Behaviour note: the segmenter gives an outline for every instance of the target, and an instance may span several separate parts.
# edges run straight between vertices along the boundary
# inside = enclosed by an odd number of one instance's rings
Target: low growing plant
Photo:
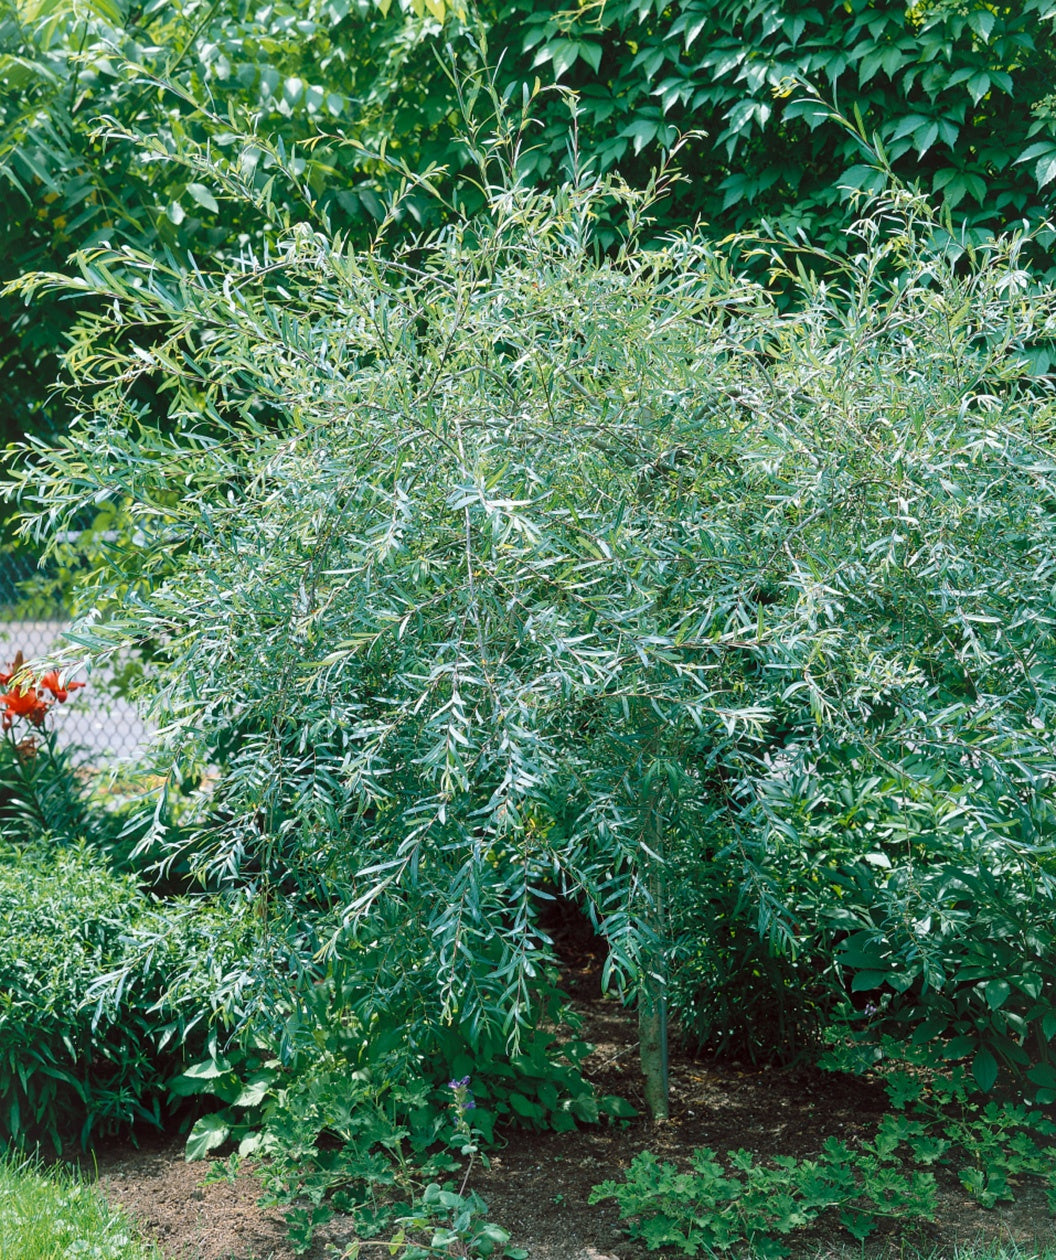
[[[410,1209],[396,1219],[396,1229],[390,1237],[383,1240],[365,1240],[352,1244],[344,1254],[352,1260],[363,1255],[367,1248],[383,1247],[402,1260],[429,1260],[454,1254],[473,1258],[504,1257],[508,1260],[527,1260],[529,1252],[510,1245],[510,1233],[488,1219],[487,1203],[477,1194],[447,1190],[437,1183],[430,1183],[412,1203]]]
[[[896,1112],[903,1136],[917,1162],[947,1166],[955,1172],[965,1190],[985,1208],[1014,1198],[1013,1185],[1024,1176],[1037,1178],[1046,1186],[1049,1209],[1056,1216],[1056,1123],[1038,1103],[1003,1097],[985,1099],[973,1072],[965,1064],[955,1063],[938,1070],[932,1049],[921,1039],[916,1043],[902,1043],[883,1037],[879,1064],[864,1061],[859,1044],[841,1039],[836,1029],[830,1031],[831,1048],[821,1059],[822,1066],[836,1070],[877,1071]]]
[[[636,1156],[623,1180],[607,1180],[592,1191],[591,1202],[615,1198],[632,1236],[642,1239],[650,1249],[673,1245],[686,1255],[731,1251],[749,1245],[760,1258],[788,1255],[785,1237],[832,1214],[849,1234],[861,1242],[885,1219],[933,1217],[938,1187],[931,1169],[942,1166],[955,1172],[963,1188],[985,1209],[1014,1199],[1014,1184],[1028,1176],[1044,1185],[1050,1212],[1056,1217],[1056,1123],[1040,1109],[1012,1101],[982,1100],[972,1075],[958,1064],[940,1074],[927,1068],[926,1052],[909,1050],[903,1057],[915,1066],[886,1072],[883,1079],[893,1111],[882,1118],[872,1139],[852,1147],[830,1136],[815,1159],[760,1158],[746,1151],[729,1152],[724,1162],[707,1149],[694,1152],[688,1170],[658,1161],[649,1151]],[[854,1053],[854,1046],[830,1052],[828,1065],[834,1067]]]
[[[528,1251],[510,1246],[509,1232],[487,1219],[487,1205],[479,1195],[467,1189],[475,1158],[481,1154],[481,1137],[470,1118],[476,1107],[468,1076],[447,1083],[452,1096],[449,1106],[454,1118],[454,1131],[451,1141],[465,1160],[458,1191],[433,1181],[414,1194],[411,1203],[395,1215],[395,1229],[389,1237],[354,1241],[343,1255],[352,1258],[359,1257],[365,1249],[381,1247],[404,1260],[423,1260],[455,1254],[475,1258],[499,1256],[514,1260],[527,1260]],[[486,1167],[488,1157],[481,1155]]]
[[[475,1160],[488,1164],[484,1136],[469,1119],[476,1108],[468,1076],[447,1083],[444,1103],[437,1105],[436,1091],[400,1085],[373,1086],[365,1079],[344,1082],[340,1106],[344,1116],[345,1141],[339,1150],[328,1152],[319,1137],[340,1138],[332,1111],[331,1128],[322,1136],[310,1118],[303,1127],[282,1123],[298,1116],[296,1106],[305,1096],[257,1112],[259,1128],[244,1136],[238,1153],[207,1171],[208,1180],[222,1180],[235,1174],[245,1155],[265,1153],[267,1159],[257,1167],[266,1187],[263,1203],[283,1208],[291,1247],[298,1253],[309,1250],[316,1228],[330,1220],[336,1210],[343,1212],[362,1236],[344,1254],[352,1256],[373,1247],[385,1247],[404,1258],[451,1254],[451,1246],[460,1247],[459,1254],[486,1256],[494,1253],[519,1259],[527,1254],[508,1247],[509,1234],[487,1219],[486,1203],[467,1187]],[[227,1118],[205,1116],[192,1131],[186,1152],[190,1160],[238,1132]]]
[[[831,1136],[816,1159],[804,1160],[779,1156],[765,1161],[744,1150],[729,1152],[725,1164],[707,1147],[693,1152],[688,1171],[659,1160],[648,1151],[636,1155],[623,1181],[609,1180],[593,1188],[589,1202],[615,1199],[631,1233],[652,1249],[670,1246],[689,1256],[751,1247],[761,1257],[787,1256],[786,1235],[815,1223],[823,1214],[832,1213],[855,1239],[865,1239],[882,1218],[931,1218],[935,1209],[937,1190],[932,1175],[907,1168],[898,1153],[899,1137],[883,1124],[875,1140],[855,1150]]]
[[[239,1156],[266,1155],[259,1169],[269,1202],[282,1208],[297,1245],[307,1246],[315,1228],[337,1210],[349,1214],[365,1237],[396,1226],[434,1181],[444,1195],[464,1196],[473,1160],[484,1159],[499,1125],[568,1131],[580,1124],[630,1117],[635,1110],[621,1098],[597,1095],[578,1066],[591,1048],[573,1035],[558,1042],[553,1034],[537,1029],[523,1034],[518,1052],[509,1054],[503,1040],[484,1030],[474,1042],[465,1027],[443,1025],[430,1016],[427,981],[404,1009],[377,1010],[366,980],[370,966],[346,967],[339,959],[305,991],[289,994],[285,1023],[241,1040],[241,1048],[196,1063],[169,1085],[174,1093],[215,1098],[220,1108],[199,1118],[189,1134],[187,1156],[194,1159],[236,1141]],[[467,1197],[464,1205],[477,1220],[478,1210]],[[446,1198],[433,1202],[430,1211],[449,1205]]]

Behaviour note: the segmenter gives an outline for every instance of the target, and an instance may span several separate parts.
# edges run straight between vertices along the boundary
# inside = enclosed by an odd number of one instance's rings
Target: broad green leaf
[[[209,1058],[186,1068],[183,1075],[188,1078],[206,1080],[214,1079],[225,1075],[231,1071],[231,1063],[227,1058]]]
[[[578,56],[590,66],[595,72],[599,71],[603,52],[603,48],[600,43],[582,40],[577,42]]]
[[[211,1151],[222,1145],[229,1135],[230,1127],[219,1115],[207,1115],[199,1119],[191,1129],[185,1148],[185,1158],[187,1162],[193,1162],[203,1158]]]
[[[655,138],[659,130],[659,123],[650,119],[637,119],[631,122],[620,134],[633,139],[633,152],[638,153]]]
[[[522,1117],[529,1118],[540,1118],[544,1110],[536,1103],[530,1100],[521,1093],[514,1091],[508,1095],[507,1100],[512,1110]]]
[[[968,23],[972,30],[985,42],[989,41],[995,25],[996,17],[994,13],[987,9],[974,9],[968,13]]]
[[[986,982],[984,988],[987,1004],[991,1010],[996,1010],[1001,1007],[1011,994],[1011,986],[1007,981],[1000,979],[992,979]]]
[[[938,122],[930,121],[913,132],[912,139],[918,154],[922,156],[935,142],[938,137],[939,129]]]
[[[1047,1088],[1056,1088],[1056,1069],[1050,1064],[1045,1063],[1034,1065],[1027,1073],[1027,1078],[1035,1084]]]
[[[989,74],[984,71],[980,71],[969,78],[967,84],[968,88],[973,100],[977,104],[989,92],[991,85],[991,80]]]
[[[268,1095],[275,1081],[275,1073],[271,1071],[261,1071],[248,1077],[234,1101],[234,1106],[245,1107],[252,1107],[259,1106]]]
[[[851,982],[851,992],[858,992],[870,991],[879,988],[886,982],[895,983],[895,979],[890,970],[861,970],[854,973]]]

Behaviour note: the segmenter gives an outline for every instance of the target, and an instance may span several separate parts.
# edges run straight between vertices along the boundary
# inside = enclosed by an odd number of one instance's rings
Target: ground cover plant
[[[885,1221],[933,1221],[939,1202],[938,1166],[955,1168],[962,1187],[986,1209],[1015,1198],[1013,1187],[1036,1178],[1045,1189],[1049,1214],[1056,1217],[1056,1162],[1052,1143],[1056,1125],[1041,1109],[1006,1100],[981,1103],[962,1070],[938,1076],[919,1066],[916,1072],[895,1071],[883,1077],[891,1109],[881,1117],[874,1131],[853,1145],[830,1135],[809,1158],[779,1155],[762,1158],[743,1148],[726,1152],[721,1160],[713,1149],[701,1148],[688,1153],[688,1168],[659,1160],[648,1150],[638,1153],[621,1179],[610,1179],[593,1188],[589,1201],[615,1200],[632,1236],[643,1240],[650,1250],[671,1246],[686,1255],[728,1254],[746,1247],[761,1258],[791,1255],[794,1235],[831,1214],[848,1235],[862,1243]]]
[[[672,1123],[656,1127],[644,1114],[615,1126],[587,1126],[570,1133],[506,1131],[486,1150],[491,1164],[474,1161],[467,1187],[488,1202],[489,1219],[511,1233],[511,1244],[528,1249],[533,1260],[582,1260],[588,1247],[619,1260],[643,1260],[651,1254],[639,1236],[627,1237],[634,1221],[622,1219],[613,1198],[588,1205],[591,1188],[605,1178],[621,1179],[640,1150],[687,1172],[689,1153],[703,1146],[718,1151],[731,1179],[737,1173],[726,1164],[725,1152],[747,1147],[761,1171],[773,1167],[773,1156],[790,1157],[797,1168],[816,1161],[830,1135],[865,1158],[892,1106],[881,1086],[842,1074],[691,1055],[675,1046],[672,1057]],[[139,1152],[126,1142],[101,1144],[96,1153],[102,1187],[148,1223],[169,1252],[189,1251],[204,1260],[227,1260],[231,1256],[291,1260],[294,1254],[279,1211],[258,1207],[260,1188],[249,1159],[235,1166],[222,1154],[212,1163],[186,1163],[178,1136],[147,1141]],[[986,1207],[963,1190],[958,1171],[974,1166],[974,1156],[952,1150],[939,1162],[919,1162],[903,1141],[890,1167],[934,1178],[937,1209],[934,1220],[878,1216],[875,1230],[860,1244],[840,1226],[837,1213],[823,1212],[815,1223],[779,1237],[799,1260],[816,1260],[820,1256],[881,1260],[897,1256],[935,1256],[947,1260],[965,1248],[973,1255],[987,1239],[992,1245],[984,1253],[1017,1243],[1025,1256],[1035,1256],[1053,1237],[1043,1181],[1035,1175],[1013,1174],[1014,1198]],[[600,1091],[639,1097],[633,1058],[634,1019],[614,1001],[588,997],[581,989],[577,1002],[595,1049],[584,1067]],[[331,1247],[343,1252],[357,1238],[350,1216],[338,1213],[316,1229],[309,1257],[321,1260]],[[989,1163],[1001,1141],[979,1149]],[[365,1237],[382,1241],[394,1231],[379,1229]],[[462,1176],[455,1176],[450,1191],[458,1193]],[[1005,1154],[1018,1159],[1013,1145],[1005,1143]]]
[[[506,1055],[504,1042],[485,1038],[471,1045],[460,1031],[401,1019],[399,1010],[379,1010],[363,977],[357,980],[358,995],[329,978],[318,985],[312,1009],[301,999],[286,1027],[287,1045],[277,1050],[262,1038],[255,1046],[202,1060],[168,1083],[172,1094],[212,1099],[220,1106],[199,1118],[188,1135],[186,1158],[198,1160],[219,1149],[230,1153],[227,1174],[236,1173],[245,1159],[260,1160],[265,1202],[282,1210],[294,1246],[307,1250],[317,1229],[339,1212],[367,1237],[409,1230],[411,1221],[446,1223],[469,1244],[486,1224],[484,1202],[465,1190],[476,1156],[483,1160],[511,1126],[567,1133],[579,1126],[635,1115],[635,1109],[620,1097],[598,1093],[584,1077],[579,1066],[591,1047],[574,1036],[555,1046],[552,1034],[527,1032],[516,1055]],[[496,1246],[498,1225],[478,1241],[484,1251]]]

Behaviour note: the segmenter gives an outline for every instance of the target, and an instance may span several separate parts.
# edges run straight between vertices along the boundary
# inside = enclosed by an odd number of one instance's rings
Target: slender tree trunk
[[[667,1013],[662,981],[651,974],[642,979],[638,1003],[638,1018],[641,1066],[644,1078],[644,1096],[653,1121],[666,1121],[669,1117],[669,1099]]]
[[[638,1004],[640,1062],[644,1078],[644,1093],[647,1106],[654,1123],[669,1119],[669,1088],[666,989],[667,971],[663,943],[640,980]],[[654,801],[649,813],[649,844],[656,858],[647,860],[650,864],[649,886],[652,903],[652,925],[656,938],[662,943],[666,938],[665,873],[663,869],[663,824],[658,801]]]

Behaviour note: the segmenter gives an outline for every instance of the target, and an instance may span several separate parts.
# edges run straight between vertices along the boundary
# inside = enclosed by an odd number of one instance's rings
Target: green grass
[[[924,1252],[920,1254],[919,1260],[1056,1260],[1056,1252],[1047,1247],[1043,1249],[1031,1246],[1025,1248],[1013,1243],[1000,1244],[993,1243],[974,1246],[964,1246],[945,1251]],[[915,1260],[907,1255],[906,1260]]]
[[[161,1252],[137,1239],[126,1218],[107,1204],[100,1193],[69,1172],[43,1172],[32,1161],[0,1156],[0,1260],[161,1260]]]
[[[1047,1248],[1043,1251],[1038,1251],[1032,1248],[1023,1249],[1016,1245],[994,1245],[976,1249],[961,1249],[952,1256],[950,1260],[1056,1260],[1056,1252]]]
[[[1056,1260],[1056,1252],[1049,1248],[1041,1249],[1034,1247],[1024,1248],[1014,1243],[997,1244],[997,1243],[958,1247],[950,1251],[921,1252],[919,1260]]]
[[[984,1243],[972,1245],[959,1245],[924,1249],[910,1247],[890,1253],[899,1260],[1056,1260],[1056,1250],[1050,1247],[1024,1246],[1013,1243]],[[839,1254],[838,1260],[861,1260],[870,1253],[865,1248],[849,1247],[845,1252]],[[837,1256],[831,1252],[824,1252],[816,1260],[837,1260]]]

